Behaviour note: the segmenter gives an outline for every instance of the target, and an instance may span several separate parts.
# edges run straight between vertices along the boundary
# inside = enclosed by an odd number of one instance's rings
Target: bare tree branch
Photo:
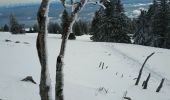
[[[102,9],[106,9],[107,8],[103,5],[104,4],[98,1],[96,2],[90,1],[88,2],[87,3],[87,4],[91,4],[98,5],[102,7],[104,8]]]

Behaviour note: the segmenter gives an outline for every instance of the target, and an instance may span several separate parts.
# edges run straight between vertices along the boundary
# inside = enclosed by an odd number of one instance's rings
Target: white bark
[[[37,17],[39,28],[37,39],[37,41],[36,45],[39,59],[41,66],[41,73],[40,78],[41,76],[39,88],[40,90],[40,94],[41,100],[52,100],[51,86],[51,82],[49,73],[47,63],[47,56],[46,41],[46,37],[48,30],[47,31],[48,17],[48,12],[49,4],[49,0],[42,0],[42,2],[38,11],[37,16]]]

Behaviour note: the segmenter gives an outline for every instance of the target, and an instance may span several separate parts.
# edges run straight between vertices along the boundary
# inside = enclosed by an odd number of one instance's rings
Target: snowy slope
[[[131,100],[170,100],[170,94],[169,96],[170,88],[170,61],[169,63],[170,55],[170,50],[127,44],[111,43],[91,42],[89,38],[91,36],[83,36],[77,37],[77,40],[72,40],[68,41],[66,52],[64,72],[64,90],[65,100],[123,100],[122,97],[125,91],[128,91],[127,95],[133,99]],[[5,100],[40,100],[39,91],[40,65],[38,59],[35,45],[36,39],[36,34],[16,35],[12,35],[9,33],[2,33],[1,31],[0,36],[0,99]],[[56,59],[59,51],[61,40],[59,35],[49,35],[47,40],[48,44],[49,65],[49,69],[52,80],[53,90],[54,94],[55,75],[55,71]],[[143,62],[148,55],[153,52],[156,52],[148,61],[145,67],[143,75],[139,86],[134,86],[135,82],[134,78],[136,78],[139,70]],[[142,82],[147,78],[148,73],[151,73],[151,79],[149,82],[147,90],[143,90],[141,86]],[[19,81],[29,75],[33,76],[34,80],[39,84],[34,84],[27,82]],[[160,93],[155,92],[160,82],[161,78],[166,78],[165,83]],[[99,66],[100,62],[104,62],[104,65],[103,69]],[[6,42],[7,39],[12,41]],[[16,43],[17,40],[20,43]]]

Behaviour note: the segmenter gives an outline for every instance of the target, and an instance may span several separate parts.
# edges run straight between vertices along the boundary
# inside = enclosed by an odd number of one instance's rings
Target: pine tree
[[[144,12],[142,11],[140,16],[138,17],[138,21],[137,25],[138,27],[134,36],[134,43],[142,45],[146,45],[151,46],[165,48],[170,48],[170,5],[168,4],[168,0],[154,0],[152,5],[149,8],[147,12]]]
[[[168,3],[168,0],[157,0],[158,4],[159,2],[157,10],[154,15],[152,21],[152,29],[153,37],[152,46],[156,47],[167,48],[168,48],[168,44],[169,38],[168,40],[170,27],[170,11]]]
[[[8,32],[9,31],[9,27],[6,23],[3,28],[3,31]]]
[[[128,31],[126,27],[127,27],[127,18],[125,14],[124,13],[123,6],[121,4],[120,0],[112,0],[109,2],[105,2],[104,4],[106,8],[107,9],[100,8],[100,10],[99,11],[95,13],[95,16],[92,22],[92,26],[93,26],[91,30],[93,35],[91,39],[94,41],[112,42],[126,43],[130,43],[130,38],[127,34]]]
[[[95,41],[100,40],[100,35],[102,35],[97,33],[99,23],[100,23],[101,16],[100,15],[98,10],[97,12],[96,10],[95,15],[93,19],[91,24],[91,28],[90,31],[91,35],[93,35],[91,38],[91,40]]]
[[[153,17],[157,10],[158,6],[158,4],[156,0],[153,0],[153,4],[150,5],[148,10],[146,18],[147,18],[147,21],[150,21],[152,17]]]
[[[154,0],[152,6],[151,4],[147,12],[145,11],[141,11],[141,15],[138,17],[138,21],[137,25],[138,27],[134,35],[134,43],[142,45],[147,45],[157,47],[168,48],[170,42],[169,41],[170,23],[170,7],[167,0]]]
[[[49,34],[50,33],[57,34],[61,34],[61,29],[60,25],[56,22],[49,22],[48,27]]]
[[[88,27],[88,23],[84,21],[78,20],[80,21],[75,22],[73,26],[73,32],[76,36],[80,36],[84,34],[87,34],[89,30]]]
[[[116,5],[116,12],[120,14],[124,14],[124,10],[123,6],[121,2],[121,0],[117,0]]]
[[[10,32],[14,34],[19,34],[21,30],[21,28],[16,18],[12,13],[10,16]]]
[[[80,24],[79,22],[75,22],[73,26],[73,34],[74,32],[76,36],[80,36],[83,35]]]
[[[141,13],[138,18],[137,23],[137,29],[133,37],[134,38],[134,42],[135,44],[146,45],[150,45],[151,39],[149,28],[149,22],[148,24],[149,20],[147,18],[147,12],[145,10],[141,10]]]

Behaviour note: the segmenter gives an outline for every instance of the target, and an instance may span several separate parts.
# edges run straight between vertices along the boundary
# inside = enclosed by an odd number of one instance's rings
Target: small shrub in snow
[[[11,40],[7,39],[6,38],[5,42],[13,42]]]
[[[29,82],[33,82],[31,83],[35,84],[37,83],[33,80],[32,76],[27,76],[27,77],[21,80],[22,81]]]
[[[20,41],[16,41],[15,43],[20,43]]]
[[[132,100],[131,98],[126,96],[128,92],[126,90],[123,96],[123,99]]]
[[[67,39],[71,40],[75,40],[76,38],[74,33],[70,33],[69,38]]]
[[[108,89],[107,89],[104,87],[100,87],[97,89],[97,93],[103,94],[107,94],[108,93]]]

